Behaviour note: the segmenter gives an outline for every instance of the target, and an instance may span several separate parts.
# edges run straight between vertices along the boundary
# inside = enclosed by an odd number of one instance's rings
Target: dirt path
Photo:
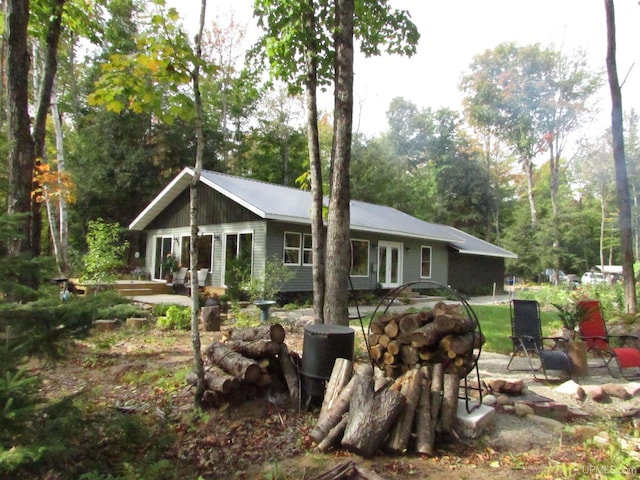
[[[250,399],[238,406],[225,405],[207,412],[207,418],[195,426],[188,420],[192,410],[192,391],[184,386],[173,386],[192,363],[191,338],[189,332],[167,333],[152,327],[148,330],[107,332],[95,335],[83,342],[77,342],[64,360],[54,368],[39,370],[44,380],[43,393],[49,400],[83,392],[99,407],[118,408],[171,423],[178,435],[176,443],[166,455],[173,461],[196,467],[204,479],[250,479],[271,478],[290,479],[311,478],[354,456],[343,451],[315,454],[306,434],[314,426],[317,411],[297,412],[291,409],[272,411],[264,398]],[[548,471],[551,465],[572,465],[574,469],[589,463],[588,453],[576,439],[546,423],[519,416],[498,408],[494,427],[478,440],[453,439],[440,443],[436,457],[428,458],[413,455],[393,456],[379,455],[370,460],[355,458],[359,463],[387,479],[428,478],[452,479],[531,478]],[[586,412],[588,418],[573,423],[589,423],[598,418],[614,418],[633,408],[640,408],[640,396],[627,400],[614,399],[607,403],[579,400],[557,393],[554,386],[540,384],[527,375],[510,373],[505,370],[507,356],[483,352],[479,364],[481,378],[523,378],[529,391]],[[287,331],[286,343],[291,351],[302,353],[304,317],[294,321],[284,320]],[[595,371],[587,382],[597,384],[611,382],[612,378]],[[203,348],[221,336],[216,332],[202,332]]]

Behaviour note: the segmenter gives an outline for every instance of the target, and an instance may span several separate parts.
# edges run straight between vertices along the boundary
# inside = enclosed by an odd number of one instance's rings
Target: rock
[[[599,430],[595,427],[588,425],[578,425],[571,427],[570,432],[571,435],[576,441],[581,442],[591,439],[597,435]]]
[[[587,397],[596,402],[602,403],[610,401],[610,399],[603,389],[601,385],[589,385],[583,387]]]
[[[527,404],[519,402],[515,404],[515,412],[517,416],[523,417],[534,414],[534,412],[533,408],[528,405]]]
[[[632,395],[627,391],[623,385],[611,383],[606,384],[602,385],[603,392],[607,395],[611,397],[619,398],[624,400],[628,400]]]
[[[497,397],[496,401],[496,405],[504,407],[504,406],[513,405],[513,401],[512,400],[508,395],[501,395]]]
[[[533,422],[541,425],[557,434],[562,434],[565,426],[562,422],[549,418],[533,414],[534,415],[528,415],[527,419]]]
[[[137,317],[131,317],[126,319],[125,323],[126,327],[134,329],[140,329],[148,325],[148,320],[147,318]]]
[[[525,387],[523,380],[488,379],[484,381],[492,393],[503,393],[513,395],[519,395],[524,391]]]
[[[559,393],[571,396],[579,401],[583,401],[586,395],[584,388],[573,380],[568,380],[555,388],[555,391]]]
[[[118,325],[118,320],[116,319],[99,319],[101,320],[96,320],[94,325],[97,331],[108,331],[117,329]]]
[[[482,400],[482,404],[486,405],[491,406],[495,405],[497,401],[496,397],[493,395],[490,394],[488,395],[483,396]]]
[[[640,383],[638,382],[629,382],[625,384],[625,388],[630,395],[632,396],[636,396],[640,395]]]

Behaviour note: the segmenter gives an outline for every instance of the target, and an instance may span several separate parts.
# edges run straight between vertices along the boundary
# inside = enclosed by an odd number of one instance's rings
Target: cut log
[[[333,427],[327,434],[318,444],[316,448],[319,452],[324,452],[332,446],[337,443],[338,439],[342,436],[348,422],[349,414],[347,411],[343,416],[336,426]]]
[[[287,344],[283,343],[280,346],[279,359],[285,381],[289,392],[291,403],[297,410],[300,410],[301,404],[300,379],[298,375],[298,371],[295,366],[289,354]]]
[[[443,380],[444,371],[441,363],[437,363],[432,366],[431,395],[431,415],[434,426],[437,426],[440,420],[440,412],[442,401],[442,397],[444,378]]]
[[[443,392],[440,419],[441,430],[448,433],[453,433],[453,426],[457,411],[460,379],[456,373],[444,373]]]
[[[277,343],[284,343],[286,333],[282,325],[276,323],[274,324],[266,324],[255,327],[250,327],[238,329],[230,329],[223,331],[223,340],[237,340],[248,341],[248,342],[256,340],[271,340]]]
[[[323,417],[332,406],[342,389],[347,385],[351,378],[353,372],[352,361],[342,358],[336,358],[325,392],[318,420],[320,422]]]
[[[413,314],[407,314],[401,317],[398,323],[399,328],[402,333],[409,334],[421,327],[425,323],[427,319],[427,313],[423,311]]]
[[[210,363],[218,366],[228,373],[248,383],[253,383],[260,380],[262,369],[258,363],[253,360],[247,358],[218,342],[213,342],[206,350],[206,355]]]
[[[382,346],[386,348],[389,343],[391,340],[392,339],[385,334],[381,334],[383,335],[380,335],[378,343]]]
[[[209,390],[225,394],[229,393],[234,387],[237,381],[234,377],[223,370],[215,366],[210,366],[205,374],[205,384],[208,390]],[[197,376],[195,372],[191,372],[187,376],[186,380],[188,384],[196,386],[197,381]]]
[[[376,361],[380,360],[382,357],[385,350],[383,346],[379,344],[375,344],[370,346],[370,354],[372,359]]]
[[[399,329],[396,319],[392,319],[385,325],[384,329],[384,333],[391,339],[393,339],[398,335]]]
[[[383,478],[374,472],[357,465],[353,460],[349,460],[312,479],[313,480],[384,480]]]
[[[248,358],[257,359],[262,359],[272,357],[274,357],[280,353],[280,349],[281,344],[270,340],[256,340],[252,341],[230,340],[223,344],[236,352]]]
[[[433,346],[444,336],[450,334],[462,335],[474,331],[475,327],[474,322],[470,319],[466,317],[456,316],[445,314],[440,314],[434,318],[433,322],[427,324],[413,332],[410,336],[411,343],[414,347]]]
[[[433,455],[435,451],[434,447],[435,443],[435,425],[438,419],[432,416],[432,403],[433,398],[432,391],[432,378],[433,366],[425,366],[421,368],[422,373],[420,377],[420,395],[416,412],[415,421],[416,429],[416,452],[422,454]]]
[[[383,354],[383,363],[386,365],[392,365],[396,363],[395,360],[396,360],[394,355],[391,353],[387,351],[386,350]]]
[[[392,428],[387,447],[390,452],[397,453],[403,453],[407,448],[410,436],[412,432],[416,410],[421,393],[422,379],[423,372],[418,368],[414,368],[408,372],[403,376],[404,380],[401,387],[400,392],[405,399],[406,407],[401,411]]]
[[[367,458],[371,457],[376,452],[401,410],[405,404],[405,400],[401,393],[390,389],[385,389],[374,393],[374,381],[372,376],[356,375],[349,410],[349,420],[346,427],[341,444],[343,448]]]
[[[416,348],[410,345],[402,345],[400,351],[400,357],[402,362],[410,366],[415,365],[419,362],[420,358],[418,352]]]
[[[220,331],[221,323],[220,309],[219,304],[215,306],[205,306],[201,307],[200,313],[204,330],[207,331]]]
[[[318,422],[310,433],[310,437],[314,442],[319,443],[328,433],[332,428],[338,424],[344,414],[348,411],[350,402],[353,392],[353,388],[356,378],[360,375],[353,375],[350,381],[342,390],[330,409],[326,413],[322,419],[322,422]]]
[[[446,352],[450,358],[455,358],[456,355],[462,356],[469,355],[473,352],[475,335],[472,332],[461,335],[450,334],[443,337],[439,343],[439,347]],[[448,354],[454,354],[452,356]]]
[[[399,354],[400,352],[401,347],[400,343],[396,340],[391,340],[388,344],[386,348],[388,352],[395,356]]]

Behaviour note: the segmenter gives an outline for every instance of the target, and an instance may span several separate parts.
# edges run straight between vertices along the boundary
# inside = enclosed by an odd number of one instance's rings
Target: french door
[[[396,242],[388,242],[380,241],[378,245],[378,282],[382,288],[394,288],[400,286],[402,279],[403,244]]]

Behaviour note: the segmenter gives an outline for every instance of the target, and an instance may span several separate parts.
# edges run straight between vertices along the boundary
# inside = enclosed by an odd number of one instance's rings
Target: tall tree
[[[201,408],[203,400],[203,396],[206,389],[204,366],[201,351],[201,343],[199,333],[199,315],[200,307],[199,303],[198,266],[198,240],[199,236],[198,213],[198,192],[203,164],[204,141],[202,100],[200,89],[200,73],[202,57],[202,37],[204,28],[207,0],[201,0],[199,29],[195,39],[195,52],[191,74],[194,97],[196,149],[196,155],[194,173],[190,186],[190,219],[191,237],[190,248],[191,294],[191,331],[195,370],[197,381],[194,397],[196,407]]]
[[[611,114],[613,148],[619,211],[620,209],[620,241],[622,257],[623,277],[625,304],[625,312],[635,314],[637,311],[634,270],[633,265],[633,253],[631,219],[631,208],[625,158],[622,99],[621,88],[618,77],[616,58],[616,36],[614,4],[613,0],[605,0],[606,23],[607,29],[607,53],[606,60],[611,99],[612,103]]]
[[[314,310],[317,322],[348,322],[347,317],[332,319],[324,318],[326,300],[325,293],[327,276],[334,274],[325,269],[325,234],[323,222],[323,188],[318,127],[317,89],[337,81],[335,31],[339,22],[337,13],[345,9],[337,0],[255,0],[254,9],[265,32],[259,43],[271,62],[271,73],[288,84],[293,92],[304,89],[307,107],[307,124],[309,148],[310,184],[312,196],[311,223],[312,227]],[[360,48],[367,55],[380,55],[380,46],[385,46],[388,53],[412,55],[415,51],[419,35],[407,12],[390,9],[388,0],[357,0],[350,9],[354,15],[353,26],[354,35],[361,40]],[[340,268],[340,275],[348,274],[348,268]],[[340,283],[346,284],[349,277],[345,277]],[[340,122],[341,128],[346,125],[343,118]],[[332,158],[336,158],[334,142]],[[343,248],[349,248],[348,242]],[[340,142],[344,139],[342,132]]]
[[[331,180],[327,229],[326,274],[326,298],[324,308],[324,319],[330,323],[348,324],[348,303],[350,259],[351,252],[350,243],[350,172],[353,112],[353,66],[354,56],[353,45],[355,0],[336,0],[335,10],[336,26],[334,36],[335,56],[334,119],[334,139],[331,163]]]
[[[32,251],[30,219],[32,183],[34,168],[34,144],[30,129],[30,121],[28,104],[29,96],[28,92],[30,60],[28,48],[29,0],[7,0],[6,5],[5,26],[7,38],[7,131],[10,148],[8,162],[8,214],[24,213],[18,233],[8,245],[9,254],[15,256]]]

